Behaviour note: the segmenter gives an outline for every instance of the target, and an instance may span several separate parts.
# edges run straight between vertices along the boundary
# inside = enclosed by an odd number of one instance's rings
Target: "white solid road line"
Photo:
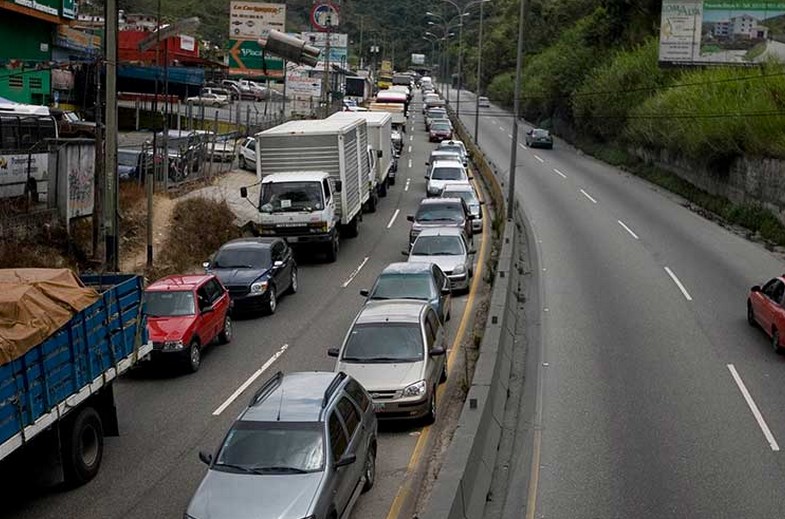
[[[527,148],[523,143],[519,143],[519,146],[523,149],[527,149]]]
[[[543,163],[546,162],[542,158],[535,154],[533,155],[539,162]]]
[[[353,280],[359,273],[368,261],[370,257],[365,257],[361,263],[350,275],[346,281],[342,284],[342,288],[346,288]]]
[[[634,239],[638,240],[639,236],[630,229],[623,221],[619,220],[617,220],[617,221],[621,227],[622,226]]]
[[[413,141],[413,135],[410,135],[410,142]]]
[[[511,139],[513,138],[511,134],[509,134],[506,136],[510,139]]]
[[[559,170],[555,168],[552,170],[563,178],[567,179],[567,176]]]
[[[692,301],[692,297],[681,282],[669,267],[665,266],[664,269],[678,287],[684,296],[688,301]]]
[[[404,189],[404,191],[408,191],[410,186],[410,183],[411,179],[407,177]]]
[[[761,413],[750,394],[733,364],[728,364],[727,367],[749,407],[772,450],[776,452],[780,450],[779,446]]]
[[[499,125],[499,128],[501,131],[505,131],[504,127],[500,126]]]
[[[400,212],[400,209],[396,209],[388,223],[387,228],[388,229],[390,229],[395,221]]]
[[[215,416],[219,415],[228,408],[231,403],[235,400],[260,376],[287,350],[289,346],[288,344],[284,344],[275,354],[262,365],[262,367],[253,374],[222,404],[211,413]]]
[[[588,199],[592,202],[592,203],[597,204],[597,200],[596,200],[583,189],[580,189],[580,192]]]

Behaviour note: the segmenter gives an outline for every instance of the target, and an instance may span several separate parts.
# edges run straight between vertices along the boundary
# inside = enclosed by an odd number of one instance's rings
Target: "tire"
[[[199,369],[201,365],[201,349],[199,343],[196,341],[192,341],[188,349],[188,354],[186,360],[185,365],[187,372],[192,373],[196,373]]]
[[[387,196],[387,188],[389,180],[385,179],[381,184],[379,190],[379,197],[383,198]]]
[[[337,234],[336,234],[330,244],[327,245],[326,254],[326,258],[328,263],[334,263],[337,259],[339,248],[339,240]]]
[[[391,186],[395,185],[395,180],[396,180],[394,176],[393,177],[389,177],[389,186]]]
[[[91,407],[84,407],[70,424],[70,429],[66,432],[63,444],[63,468],[67,486],[73,487],[82,485],[93,479],[98,472],[102,460],[104,441],[103,427],[99,414]]]
[[[432,390],[431,398],[429,402],[429,409],[427,413],[424,418],[424,421],[427,425],[431,425],[435,423],[437,416],[436,388],[435,386]]]
[[[372,192],[370,196],[369,197],[367,204],[367,212],[370,213],[375,213],[377,209],[377,201],[376,194]]]
[[[780,346],[780,336],[778,331],[775,327],[772,332],[771,344],[773,349],[775,353],[779,354],[782,350]]]
[[[358,226],[359,215],[357,215],[344,229],[345,236],[348,238],[352,238],[357,237],[359,233]]]
[[[747,321],[749,325],[753,327],[757,327],[757,321],[755,320],[754,311],[752,304],[750,300],[748,300],[747,303]]]
[[[296,267],[293,267],[291,271],[290,278],[290,285],[287,291],[287,294],[295,294],[298,290],[298,271]]]
[[[276,312],[277,308],[277,294],[275,286],[272,284],[268,290],[268,298],[267,305],[265,309],[265,315],[272,315]]]
[[[224,320],[224,324],[223,328],[218,337],[219,344],[226,344],[230,343],[233,337],[233,325],[231,317],[231,313],[228,309]]]
[[[368,458],[367,458],[364,476],[366,477],[366,480],[362,490],[362,493],[368,492],[373,487],[375,483],[376,467],[376,449],[375,445],[371,447],[368,453]]]
[[[246,160],[244,156],[240,155],[238,162],[239,167],[244,170],[248,170],[247,164]]]

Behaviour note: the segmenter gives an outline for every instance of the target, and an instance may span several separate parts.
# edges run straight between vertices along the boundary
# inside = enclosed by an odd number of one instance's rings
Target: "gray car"
[[[315,372],[283,374],[279,372],[258,389],[250,403],[233,424],[214,456],[200,451],[200,459],[210,467],[188,505],[184,519],[299,519],[308,518],[333,519],[348,517],[361,492],[369,490],[374,485],[377,442],[377,423],[370,395],[356,380],[342,372],[335,373]]]
[[[436,227],[455,227],[463,230],[471,243],[473,243],[472,220],[471,213],[466,203],[460,198],[427,198],[422,200],[415,215],[407,215],[407,220],[412,222],[409,235],[409,249],[413,244],[416,238],[423,229]]]
[[[436,313],[430,305],[423,302],[405,300],[374,301],[365,305],[355,319],[340,349],[333,348],[328,351],[329,355],[338,358],[335,370],[345,372],[354,377],[370,392],[377,416],[384,419],[410,419],[425,418],[426,422],[434,423],[437,413],[436,389],[439,383],[446,380],[447,374],[445,358],[446,348],[446,332]]]
[[[483,230],[483,212],[481,207],[486,202],[479,200],[474,188],[470,182],[449,182],[445,183],[440,196],[446,198],[462,198],[469,208],[472,218],[472,230],[473,234],[480,234]]]
[[[452,291],[468,291],[473,275],[473,257],[475,252],[461,229],[450,227],[424,229],[415,241],[408,257],[408,262],[424,262],[437,264],[449,279]]]

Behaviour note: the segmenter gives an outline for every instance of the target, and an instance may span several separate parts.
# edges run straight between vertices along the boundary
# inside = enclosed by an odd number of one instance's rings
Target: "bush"
[[[514,72],[508,72],[495,76],[492,80],[487,89],[489,97],[497,103],[507,106],[512,106],[514,101],[514,93],[515,73]]]
[[[173,211],[171,229],[165,241],[155,266],[148,276],[156,279],[166,275],[187,273],[196,270],[198,266],[227,241],[240,237],[241,232],[234,222],[235,217],[226,202],[202,198],[190,198],[177,203]]]
[[[626,138],[640,145],[655,149],[670,149],[688,158],[701,161],[725,161],[741,155],[785,157],[785,118],[782,114],[785,103],[785,68],[782,64],[768,63],[759,69],[711,68],[689,71],[680,75],[669,88],[660,91],[633,110],[627,127]]]

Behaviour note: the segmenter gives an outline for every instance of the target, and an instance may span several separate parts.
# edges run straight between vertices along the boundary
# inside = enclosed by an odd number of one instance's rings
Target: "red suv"
[[[151,284],[145,291],[145,298],[148,334],[154,345],[153,358],[173,357],[184,364],[188,371],[195,372],[199,369],[201,362],[201,349],[216,340],[220,343],[228,343],[232,340],[231,302],[228,292],[214,275],[173,275],[161,279]]]

